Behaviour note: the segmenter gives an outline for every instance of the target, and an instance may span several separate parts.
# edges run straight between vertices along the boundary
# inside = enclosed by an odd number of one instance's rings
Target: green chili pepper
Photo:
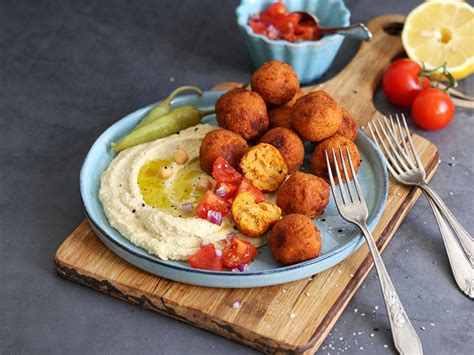
[[[199,124],[202,117],[214,113],[214,109],[206,111],[201,111],[190,105],[187,105],[174,109],[150,123],[139,128],[131,132],[118,141],[111,144],[114,151],[119,152],[127,148],[168,136],[176,133],[186,128]]]
[[[137,126],[135,126],[134,130],[138,129],[150,123],[169,112],[171,108],[171,101],[178,95],[183,92],[187,91],[191,91],[201,96],[203,92],[199,88],[192,86],[181,86],[176,89],[170,93],[168,97],[164,100],[159,102],[153,107],[148,112]]]

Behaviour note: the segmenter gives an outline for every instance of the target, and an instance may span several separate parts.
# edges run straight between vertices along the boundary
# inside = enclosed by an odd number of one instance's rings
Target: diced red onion
[[[207,216],[207,220],[212,223],[220,226],[222,223],[222,216],[221,212],[212,210],[209,210]]]
[[[232,308],[235,309],[239,309],[241,305],[241,302],[237,300],[238,301],[236,301],[232,304]]]
[[[222,258],[222,250],[217,248],[215,248],[215,255],[220,258],[221,256]]]
[[[248,264],[239,264],[238,266],[238,270],[241,272],[247,272],[248,270]]]
[[[181,205],[181,208],[183,212],[189,213],[193,211],[193,208],[192,203],[185,203]]]
[[[226,238],[226,239],[229,244],[232,240],[232,239],[237,237],[237,234],[233,233],[231,233],[227,235]]]
[[[226,191],[225,186],[220,186],[215,192],[218,196],[223,198],[226,194]]]

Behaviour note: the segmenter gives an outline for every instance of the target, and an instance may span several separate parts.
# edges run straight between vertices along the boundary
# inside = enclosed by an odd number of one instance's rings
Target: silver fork
[[[395,346],[400,354],[407,354],[414,355],[423,353],[421,343],[402,305],[389,276],[375,242],[368,227],[366,222],[368,215],[367,206],[356,175],[348,148],[346,147],[347,158],[351,171],[353,179],[353,187],[351,185],[342,149],[339,147],[339,151],[346,184],[342,182],[341,175],[336,157],[335,149],[332,149],[332,155],[337,176],[340,195],[338,192],[334,180],[328,153],[326,150],[326,159],[332,192],[338,211],[344,219],[356,225],[361,229],[373,258],[374,262],[379,278],[380,285],[384,299],[386,309],[388,314]],[[346,187],[349,194],[349,196],[346,191]]]
[[[427,198],[434,213],[445,245],[453,274],[458,287],[470,298],[474,298],[474,240],[459,222],[437,194],[425,182],[426,173],[416,150],[403,113],[401,121],[397,113],[396,121],[391,117],[376,118],[368,124],[373,140],[384,154],[388,169],[396,180],[400,183],[419,187]],[[407,139],[410,149],[408,148]]]

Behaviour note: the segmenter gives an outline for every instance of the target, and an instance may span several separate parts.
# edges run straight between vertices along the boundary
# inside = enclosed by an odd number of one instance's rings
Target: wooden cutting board
[[[191,286],[163,279],[138,269],[124,261],[107,249],[92,232],[88,223],[84,220],[58,249],[55,258],[57,270],[61,276],[115,297],[165,315],[208,330],[265,352],[278,353],[296,352],[313,353],[321,344],[373,265],[368,249],[365,245],[340,264],[313,277],[282,285],[251,289],[219,289]],[[399,32],[405,17],[390,15],[372,19],[368,25],[374,36],[370,43],[364,43],[351,63],[334,78],[323,84],[306,88],[307,91],[321,88],[327,91],[356,117],[361,127],[377,113],[371,98],[381,78],[384,69],[394,57],[402,52]],[[420,194],[418,190],[399,185],[391,180],[386,208],[373,234],[379,248],[383,250]],[[432,177],[438,165],[439,159],[436,147],[425,139],[413,134],[413,138],[427,171],[428,179]],[[235,82],[215,86],[219,88],[236,87]],[[242,303],[239,309],[233,309],[232,304],[238,300]]]

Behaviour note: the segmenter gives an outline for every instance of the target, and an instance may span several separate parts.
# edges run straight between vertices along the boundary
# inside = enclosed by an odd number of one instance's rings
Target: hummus
[[[193,213],[183,211],[182,205],[191,203],[194,209],[204,194],[199,192],[194,188],[200,179],[213,179],[199,168],[199,151],[201,142],[206,133],[218,127],[200,124],[189,128],[171,136],[124,150],[115,157],[102,175],[99,197],[111,226],[134,244],[159,257],[164,260],[185,260],[200,249],[202,243],[212,242],[221,249],[226,245],[226,237],[230,234],[238,234],[230,216],[225,217],[221,226],[216,225],[198,217]],[[187,152],[189,159],[185,165],[179,165],[172,160],[177,148]],[[266,243],[266,237],[258,238],[248,238],[242,235],[238,236],[258,247]],[[156,169],[164,167],[171,170],[171,177],[163,179],[156,175]]]

